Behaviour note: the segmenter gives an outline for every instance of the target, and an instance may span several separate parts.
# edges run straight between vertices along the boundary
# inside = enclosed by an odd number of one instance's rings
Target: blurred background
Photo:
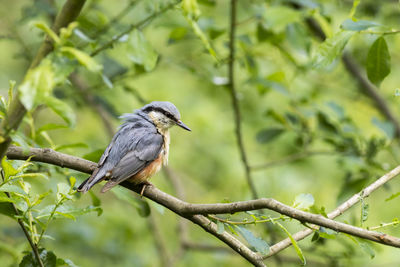
[[[396,120],[400,123],[399,105],[400,77],[396,74],[399,70],[399,36],[386,33],[399,28],[400,10],[399,2],[363,0],[357,6],[351,1],[283,1],[238,1],[236,27],[235,81],[241,114],[241,127],[251,175],[259,197],[271,197],[291,206],[299,194],[312,194],[316,206],[328,212],[397,165],[400,154]],[[41,104],[26,117],[14,139],[16,145],[54,148],[61,152],[97,161],[120,123],[118,117],[154,100],[169,101],[177,106],[185,123],[193,130],[189,133],[178,128],[171,129],[171,145],[168,172],[161,172],[151,179],[152,183],[163,191],[192,203],[210,203],[248,200],[254,197],[247,183],[235,135],[235,121],[228,84],[228,73],[230,1],[199,0],[190,2],[195,8],[176,6],[157,0],[115,1],[93,0],[86,3],[68,43],[90,54],[109,40],[138,23],[139,29],[132,31],[92,58],[104,68],[99,74],[78,66],[68,80],[54,88],[54,95],[70,106],[77,120],[68,127],[61,116]],[[49,225],[42,245],[59,257],[70,260],[77,266],[207,266],[245,266],[249,263],[228,249],[218,240],[195,225],[183,223],[175,214],[150,201],[142,200],[120,189],[104,194],[99,193],[100,185],[92,190],[101,202],[102,215],[92,212],[71,218],[58,218]],[[10,79],[20,85],[33,57],[44,38],[44,33],[32,24],[38,20],[50,26],[64,2],[59,0],[11,1],[0,0],[0,92],[6,99]],[[400,266],[400,254],[398,249],[351,239],[347,235],[332,233],[313,242],[311,236],[299,243],[310,266]],[[341,221],[364,227],[374,227],[384,223],[396,222],[400,211],[399,198],[387,199],[399,191],[399,182],[395,179],[363,201],[369,205],[367,218],[361,219],[361,204],[357,205],[340,217]],[[359,84],[359,79],[343,64],[342,55],[347,53],[361,75],[368,83],[366,67],[371,46],[381,35],[386,42],[390,56],[390,74],[381,82],[371,85],[394,116],[393,121],[388,118]],[[9,217],[0,215],[0,266],[17,266],[29,247],[17,223]],[[46,173],[50,179],[26,179],[32,186],[32,195],[52,190],[42,205],[52,204],[58,184],[73,176],[80,182],[87,178],[85,174],[44,164],[32,168]],[[327,37],[333,37],[345,29],[352,34],[342,51],[335,42],[333,51],[321,52],[321,38],[310,23],[310,18],[318,24]],[[278,226],[258,224],[246,227],[271,245],[287,236]],[[266,261],[267,266],[297,266],[302,263],[291,247]],[[359,29],[343,26],[343,22],[351,18],[377,23],[373,26]],[[93,203],[93,195],[75,195],[72,207],[84,207]],[[281,222],[292,234],[305,227],[296,221],[286,220]],[[394,225],[377,230],[400,237],[399,228]],[[251,217],[247,214],[236,214],[224,218],[240,221]],[[327,57],[329,62],[323,64],[316,59],[319,54]],[[140,22],[153,14],[157,14],[144,24]],[[265,215],[277,217],[276,213],[266,211]]]

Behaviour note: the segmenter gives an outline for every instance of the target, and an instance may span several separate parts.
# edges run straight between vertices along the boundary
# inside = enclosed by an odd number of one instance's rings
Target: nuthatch
[[[160,170],[161,166],[168,164],[168,156],[170,139],[169,130],[172,126],[177,125],[186,130],[191,131],[180,119],[180,114],[177,108],[171,102],[166,102],[154,101],[131,113],[121,116],[124,122],[118,131],[114,136],[100,159],[98,166],[90,177],[79,186],[78,191],[86,192],[96,184],[106,179],[108,181],[100,191],[105,192],[127,179],[134,184],[146,183],[150,177]]]

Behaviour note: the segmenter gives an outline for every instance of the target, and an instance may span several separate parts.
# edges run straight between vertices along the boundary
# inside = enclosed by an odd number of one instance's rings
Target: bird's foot
[[[143,194],[147,186],[153,186],[153,184],[147,181],[146,181],[142,183],[142,188],[140,194],[141,199],[143,196]]]

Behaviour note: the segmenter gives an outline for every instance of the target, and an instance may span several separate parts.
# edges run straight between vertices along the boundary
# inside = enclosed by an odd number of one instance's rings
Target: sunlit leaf
[[[18,88],[20,95],[20,100],[27,110],[31,110],[45,98],[49,96],[53,89],[55,85],[54,76],[55,76],[53,68],[49,60],[44,60],[39,66],[33,69],[29,70],[25,78],[23,83]]]
[[[5,196],[1,196],[0,194],[0,202],[1,202],[16,203],[14,202],[16,201],[11,198]]]
[[[89,55],[82,51],[72,47],[63,47],[59,50],[66,54],[71,56],[76,59],[79,63],[85,67],[90,71],[95,72],[100,72],[103,68],[103,66],[95,61],[96,60]]]
[[[46,33],[56,44],[60,44],[60,39],[55,32],[48,27],[45,23],[41,22],[38,22],[34,23],[34,26],[40,29]]]
[[[5,179],[8,180],[9,177],[18,174],[19,171],[13,167],[11,163],[5,158],[7,157],[3,157],[2,161],[1,162],[1,166],[4,172]]]
[[[327,39],[321,44],[318,47],[314,55],[312,60],[312,64],[314,68],[323,68],[328,66],[333,63],[334,60],[339,56],[340,56],[345,46],[352,36],[353,36],[354,32],[350,31],[340,31],[331,37]]]
[[[273,222],[277,225],[283,230],[291,241],[292,244],[295,249],[295,250],[301,261],[303,266],[306,265],[306,260],[304,255],[301,249],[298,245],[296,241],[291,234],[283,225],[278,222]]]
[[[235,226],[235,228],[244,238],[256,251],[261,253],[265,255],[269,253],[270,249],[270,247],[267,242],[262,239],[258,237],[254,236],[252,232],[243,227],[237,226]]]
[[[379,86],[385,77],[390,74],[391,68],[390,59],[391,59],[387,44],[383,37],[379,37],[372,45],[369,50],[368,53],[366,66],[368,78],[371,82]]]

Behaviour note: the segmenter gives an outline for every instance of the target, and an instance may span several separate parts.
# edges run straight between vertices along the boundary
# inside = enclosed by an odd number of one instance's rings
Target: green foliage
[[[244,238],[248,243],[251,246],[258,252],[265,255],[269,253],[270,249],[270,248],[267,242],[260,238],[255,236],[254,235],[252,232],[245,228],[244,227],[236,226],[235,228]]]
[[[369,80],[373,83],[379,86],[380,84],[387,75],[389,75],[391,69],[390,62],[390,55],[386,41],[383,37],[378,37],[375,41],[370,48],[368,52],[366,67]]]
[[[347,43],[353,35],[355,33],[351,31],[340,31],[331,37],[326,39],[323,43],[319,45],[313,57],[312,64],[314,68],[323,68],[331,65],[336,58],[341,55],[342,52]]]

